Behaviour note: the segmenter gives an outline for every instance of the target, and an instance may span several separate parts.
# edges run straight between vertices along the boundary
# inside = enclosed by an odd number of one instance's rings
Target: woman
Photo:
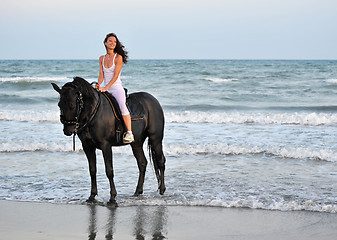
[[[120,75],[123,63],[127,63],[127,51],[123,48],[125,48],[114,33],[110,33],[105,37],[104,43],[106,50],[107,54],[99,58],[100,69],[99,72],[98,84],[96,86],[97,89],[103,92],[107,91],[113,95],[116,99],[118,103],[122,113],[123,119],[127,128],[127,132],[124,134],[123,141],[125,143],[130,143],[134,141],[134,137],[132,133],[131,124],[131,119],[130,114],[126,106],[126,99],[125,92],[120,79]]]

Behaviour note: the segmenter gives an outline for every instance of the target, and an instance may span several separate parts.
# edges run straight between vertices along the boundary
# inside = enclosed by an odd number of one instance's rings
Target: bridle
[[[84,104],[83,97],[82,93],[79,91],[77,93],[76,104],[77,112],[74,120],[66,120],[62,110],[61,109],[60,119],[61,123],[65,125],[75,125],[75,129],[73,133],[73,149],[75,152],[75,136],[80,132],[86,127],[87,127],[89,123],[93,120],[96,114],[101,102],[101,97],[99,93],[98,94],[98,100],[94,110],[91,115],[88,121],[80,127],[79,122],[79,118],[81,113],[84,108]],[[73,85],[75,88],[77,87]]]
[[[64,114],[63,116],[63,112],[61,109],[60,119],[61,123],[65,125],[75,125],[74,135],[76,135],[78,131],[79,127],[79,117],[84,107],[83,97],[81,92],[80,91],[76,94],[78,95],[76,99],[76,103],[77,113],[74,120],[66,120]]]

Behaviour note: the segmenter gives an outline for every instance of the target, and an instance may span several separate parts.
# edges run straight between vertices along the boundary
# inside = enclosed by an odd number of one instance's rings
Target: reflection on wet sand
[[[153,207],[139,206],[135,208],[130,208],[130,218],[118,215],[118,208],[111,209],[95,205],[88,205],[89,212],[88,229],[88,240],[95,240],[101,230],[104,229],[106,240],[111,240],[118,235],[128,235],[129,239],[143,240],[148,239],[155,239],[157,240],[166,239],[165,235],[167,235],[167,211],[166,207],[162,206]],[[109,215],[103,214],[97,214],[97,211],[104,211]],[[98,219],[98,215],[101,218],[105,219]]]
[[[113,234],[115,225],[115,221],[116,217],[115,218],[116,208],[111,208],[113,209],[108,208],[109,212],[109,215],[107,223],[105,227],[106,231],[105,239],[108,240],[112,240],[113,238]]]
[[[167,221],[166,208],[164,207],[159,207],[161,206],[156,207],[154,211],[149,214],[147,211],[150,209],[143,206],[139,206],[137,209],[136,214],[134,218],[134,233],[135,239],[140,240],[144,240],[145,238],[145,234],[147,233],[147,229],[146,229],[148,226],[152,236],[152,239],[160,240],[161,239],[165,239],[164,233]]]
[[[89,220],[89,238],[87,239],[91,240],[94,240],[96,237],[97,228],[96,225],[96,206],[92,205],[88,205],[89,209],[90,209]]]

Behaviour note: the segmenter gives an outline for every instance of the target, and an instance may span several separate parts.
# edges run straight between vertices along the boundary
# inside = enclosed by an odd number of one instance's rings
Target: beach
[[[140,206],[120,207],[113,209],[96,205],[78,205],[6,201],[0,201],[0,223],[1,239],[11,240],[23,239],[27,240],[52,239],[72,240],[79,239],[183,239],[265,239],[321,239],[335,239],[337,235],[337,214],[300,211],[286,212],[248,209],[209,207],[159,206]]]

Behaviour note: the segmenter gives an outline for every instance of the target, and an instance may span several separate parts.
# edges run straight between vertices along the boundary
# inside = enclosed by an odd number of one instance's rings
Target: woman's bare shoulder
[[[118,62],[123,62],[123,57],[119,54],[117,54],[115,60],[116,64]]]
[[[99,62],[102,63],[104,56],[105,55],[103,55],[99,57]]]

